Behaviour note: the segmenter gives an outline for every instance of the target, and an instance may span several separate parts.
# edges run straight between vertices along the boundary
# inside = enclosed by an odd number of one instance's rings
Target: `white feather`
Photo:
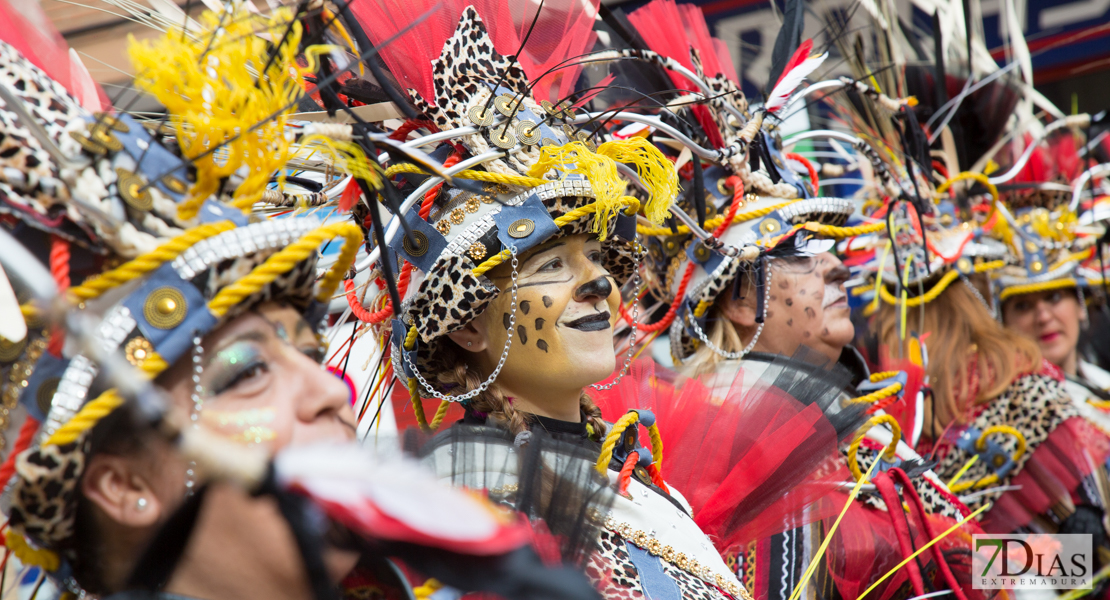
[[[828,56],[827,52],[817,56],[809,57],[783,76],[779,82],[773,89],[766,103],[766,107],[769,112],[775,112],[784,106],[795,89],[800,85],[803,80],[820,66]]]

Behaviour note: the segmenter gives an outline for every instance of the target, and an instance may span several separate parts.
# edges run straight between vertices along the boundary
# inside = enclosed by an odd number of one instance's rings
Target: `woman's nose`
[[[574,290],[574,300],[580,302],[585,302],[593,298],[602,300],[607,299],[613,290],[612,284],[609,280],[608,276],[600,276],[581,285]]]

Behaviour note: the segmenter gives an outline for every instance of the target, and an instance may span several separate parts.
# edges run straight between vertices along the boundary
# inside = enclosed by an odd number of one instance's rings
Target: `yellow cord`
[[[762,217],[800,200],[796,199],[736,214],[733,218],[732,223],[738,223]],[[649,236],[664,236],[681,235],[690,233],[689,227],[684,225],[677,225],[677,234],[668,227],[637,226],[637,232],[642,235]],[[705,221],[704,230],[711,231],[717,228],[724,220],[726,216],[722,215]]]
[[[1006,287],[998,294],[1001,302],[1011,297],[1019,295],[1030,294],[1043,291],[1072,288],[1077,287],[1077,282],[1072,278],[1069,277],[1064,279],[1057,279],[1039,283],[1022,284]]]
[[[103,273],[94,279],[68,289],[71,300],[76,302],[89,300],[98,297],[107,291],[144,275],[175,259],[198,242],[235,228],[235,224],[229,220],[192,227],[181,235],[168,241],[152,251],[144,254],[116,268]]]
[[[833,239],[840,239],[880,232],[886,230],[886,222],[880,222],[850,227],[841,227],[823,224],[815,222],[808,222],[803,225],[804,229],[817,233],[823,237]]]
[[[949,481],[947,485],[950,489],[954,487],[959,480],[979,459],[979,455],[977,453],[971,457]]]
[[[33,548],[22,535],[10,529],[5,534],[5,546],[26,566],[37,566],[49,572],[56,572],[60,567],[60,560],[58,555],[53,551],[43,548]]]
[[[596,465],[597,471],[603,475],[607,474],[609,464],[612,459],[613,451],[617,442],[626,429],[630,426],[635,426],[639,419],[638,413],[634,411],[629,411],[618,420],[613,426],[604,440]]]
[[[869,377],[870,382],[874,383],[897,376],[901,372],[892,370],[893,371],[887,371],[872,373]]]
[[[652,446],[652,451],[654,459],[653,463],[661,470],[662,468],[663,444],[657,422],[647,428]]]
[[[881,389],[866,395],[850,399],[846,402],[849,404],[871,404],[894,395],[901,391],[903,387],[900,382],[895,382]]]
[[[1017,446],[1012,457],[1013,462],[1018,461],[1024,454],[1026,450],[1026,440],[1023,434],[1012,426],[1004,425],[998,425],[987,428],[983,431],[976,443],[976,449],[981,452],[986,448],[987,437],[992,434],[999,433],[1009,434],[1015,438],[1017,442]]]
[[[893,416],[885,414],[872,416],[858,431],[849,446],[847,460],[849,469],[858,482],[863,476],[858,464],[858,449],[868,429],[885,422],[890,427],[892,432],[892,439],[882,453],[882,458],[889,463],[896,458],[897,445],[901,437],[901,429],[897,421]]]
[[[81,434],[95,426],[101,419],[109,414],[123,403],[123,399],[114,388],[104,392],[100,396],[86,404],[70,420],[60,427],[45,441],[42,445],[61,445],[71,443],[77,440]]]
[[[209,303],[209,310],[217,317],[221,317],[248,296],[257,292],[313,254],[324,241],[342,236],[346,239],[336,262],[319,282],[317,300],[324,301],[328,300],[349,268],[363,240],[362,233],[354,223],[346,221],[322,226],[271,256],[262,264],[256,267],[245,277],[219,291]]]
[[[542,178],[517,175],[510,175],[474,170],[465,170],[451,175],[458,178],[512,186],[531,188],[553,182]],[[391,166],[384,171],[387,179],[401,173],[418,174],[428,174],[427,171],[412,163],[402,163]]]
[[[936,198],[938,201],[945,191],[954,183],[966,180],[974,180],[984,185],[988,190],[994,202],[998,202],[999,196],[997,187],[989,181],[989,179],[985,174],[970,172],[962,172],[950,178],[946,181],[936,188]]]
[[[934,300],[954,281],[959,277],[960,273],[955,270],[949,270],[934,286],[922,295],[911,298],[905,298],[904,301],[905,306],[912,307],[916,307]],[[896,305],[902,302],[887,290],[885,286],[880,286],[879,291],[880,297],[889,304]]]

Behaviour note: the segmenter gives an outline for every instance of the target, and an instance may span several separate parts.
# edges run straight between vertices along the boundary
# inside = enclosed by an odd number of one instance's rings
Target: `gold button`
[[[187,303],[182,292],[172,287],[167,286],[156,289],[149,294],[144,305],[144,316],[151,325],[160,329],[171,329],[181,324],[185,319],[187,312]]]
[[[515,221],[509,225],[507,233],[510,237],[518,239],[526,237],[534,231],[535,227],[535,223],[530,219],[525,218]]]

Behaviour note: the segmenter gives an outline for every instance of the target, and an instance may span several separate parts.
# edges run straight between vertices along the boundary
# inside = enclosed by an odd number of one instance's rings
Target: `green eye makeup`
[[[218,352],[205,368],[205,373],[208,377],[208,384],[204,386],[207,392],[214,396],[229,390],[249,376],[261,369],[266,369],[268,365],[260,349],[256,343],[247,341],[239,341]]]

